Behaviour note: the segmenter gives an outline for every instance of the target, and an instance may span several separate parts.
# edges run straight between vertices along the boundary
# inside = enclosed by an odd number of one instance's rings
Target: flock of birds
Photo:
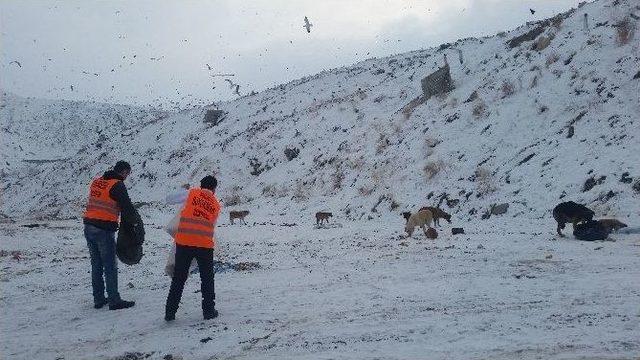
[[[229,84],[229,88],[235,96],[242,96],[240,89],[240,85],[231,79],[236,75],[232,73],[213,73],[208,75],[214,79],[218,77],[222,77]],[[307,33],[311,33],[311,29],[313,25],[305,15],[303,28],[305,29]],[[9,65],[15,65],[19,68],[22,68],[22,64],[18,60],[9,61]],[[164,56],[157,56],[153,57],[149,57],[149,61],[159,61],[165,58]],[[100,74],[96,72],[91,72],[82,70],[82,74],[95,76],[99,76]],[[180,103],[167,98],[168,102],[174,105],[174,108]],[[207,63],[205,64],[208,71],[214,71],[213,67]],[[71,92],[75,91],[76,89],[73,84],[69,84],[69,88]],[[189,94],[182,97],[181,100],[193,97],[193,95]],[[194,106],[200,105],[204,105],[204,101],[200,101],[199,104],[195,104]],[[536,13],[534,9],[529,9],[532,15]],[[212,86],[212,90],[216,89],[215,80]],[[115,86],[111,84],[111,90],[115,91]],[[136,59],[138,55],[134,54],[131,58]],[[180,41],[183,42],[188,42],[187,38]],[[176,87],[176,93],[180,95],[179,91]],[[126,61],[126,55],[121,58]],[[116,72],[115,67],[110,72]],[[125,35],[118,35],[123,39]],[[130,66],[135,63],[130,61]],[[52,90],[59,90],[57,87]],[[48,62],[53,59],[48,58]],[[42,68],[46,70],[46,65]],[[191,107],[191,103],[186,105]],[[120,13],[119,9],[116,14]],[[122,64],[117,67],[121,68]]]
[[[208,75],[213,79],[221,77],[229,84],[229,88],[235,96],[242,96],[240,89],[240,85],[231,79],[236,75],[232,73],[212,73]],[[310,33],[313,25],[309,21],[308,17],[304,16],[304,24],[302,27],[306,29],[307,33]],[[82,70],[81,73],[87,75],[98,77],[101,73]],[[19,68],[22,68],[22,64],[17,60],[13,60],[8,63],[9,66],[15,65]],[[159,61],[165,58],[164,54],[163,56],[148,57],[150,61]],[[214,68],[210,64],[206,63],[205,65],[208,71],[214,71]],[[69,89],[72,93],[77,90],[73,84],[69,84]],[[174,105],[174,109],[180,103],[176,101],[167,101]],[[182,97],[181,100],[184,100],[194,95],[189,94]],[[48,91],[50,93],[54,90],[62,90],[62,88],[53,88]],[[137,54],[133,54],[131,59],[137,59]],[[216,89],[215,81],[212,86],[212,90]],[[120,39],[125,38],[125,35],[121,34],[119,36]],[[115,72],[117,68],[112,68],[109,72]],[[111,85],[111,90],[115,91],[115,85]],[[204,105],[204,101],[200,101],[200,103],[194,105]],[[188,42],[188,39],[182,39],[181,42]],[[133,61],[129,61],[131,66],[135,63]],[[176,89],[176,93],[180,95],[179,89]],[[127,60],[126,54],[122,59]],[[46,66],[43,65],[43,70],[46,70]],[[122,68],[122,63],[117,67]],[[48,61],[52,61],[52,59],[48,57]],[[191,107],[191,103],[186,105]],[[119,9],[116,14],[120,13]],[[65,47],[63,50],[68,51]],[[36,42],[35,38],[33,41]]]

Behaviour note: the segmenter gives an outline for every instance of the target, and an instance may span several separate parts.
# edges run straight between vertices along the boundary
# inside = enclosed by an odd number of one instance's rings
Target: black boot
[[[207,320],[215,318],[217,318],[219,314],[217,310],[213,309],[212,311],[204,313],[204,319]]]
[[[134,301],[130,301],[120,300],[121,301],[109,305],[109,310],[116,310],[128,308],[132,307],[136,304],[135,303]]]
[[[106,305],[108,303],[107,300],[102,301],[104,302],[94,303],[94,308],[96,309],[100,309]]]
[[[165,313],[165,318],[164,316],[165,321],[170,322],[170,321],[174,321],[175,319],[175,314],[173,314]]]

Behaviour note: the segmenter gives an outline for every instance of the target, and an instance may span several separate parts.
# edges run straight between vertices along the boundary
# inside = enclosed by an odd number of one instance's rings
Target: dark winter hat
[[[217,186],[217,179],[213,176],[209,175],[202,178],[200,185],[201,183],[201,188],[209,189],[210,190],[214,192]]]
[[[116,163],[113,169],[115,172],[120,173],[123,171],[130,171],[131,169],[131,167],[129,163],[125,161],[121,160]]]

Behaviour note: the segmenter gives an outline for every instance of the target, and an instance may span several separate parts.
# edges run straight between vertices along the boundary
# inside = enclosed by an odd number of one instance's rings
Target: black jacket
[[[120,218],[121,222],[135,224],[137,220],[137,212],[132,204],[122,177],[114,171],[110,170],[104,173],[103,176],[104,180],[116,179],[120,180],[111,189],[109,194],[111,198],[117,202],[121,211]],[[83,218],[83,223],[92,225],[102,229],[114,232],[118,230],[118,223],[116,222],[87,218]]]

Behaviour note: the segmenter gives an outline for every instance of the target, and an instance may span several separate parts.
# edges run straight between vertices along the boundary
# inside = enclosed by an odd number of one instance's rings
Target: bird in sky
[[[231,89],[233,89],[234,94],[241,96],[239,95],[241,95],[239,91],[240,86],[239,84],[235,84],[231,79],[223,79],[229,83]]]
[[[20,68],[22,67],[20,62],[13,60],[15,61],[12,61],[8,64],[10,65],[14,63],[20,67]]]
[[[308,34],[309,32],[310,34],[311,28],[314,25],[310,23],[306,15],[304,18],[305,25],[302,27],[306,28]]]
[[[208,64],[205,64],[210,72],[212,70],[214,69]]]
[[[529,9],[532,15],[535,14],[535,10],[534,10],[530,8],[531,9]]]

